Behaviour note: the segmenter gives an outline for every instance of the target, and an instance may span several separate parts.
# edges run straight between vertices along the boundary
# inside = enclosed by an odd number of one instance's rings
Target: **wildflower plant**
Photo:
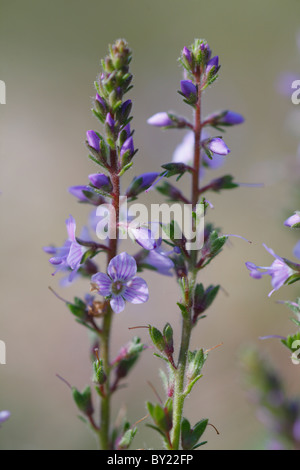
[[[50,263],[59,271],[65,274],[62,283],[66,284],[81,276],[89,281],[90,291],[83,299],[76,297],[73,302],[65,302],[77,322],[91,330],[96,338],[92,348],[93,382],[100,401],[100,418],[95,415],[95,399],[90,385],[82,392],[70,386],[76,404],[83,418],[97,435],[101,449],[125,450],[129,448],[137,431],[128,421],[114,426],[111,419],[112,397],[126,378],[146,347],[137,336],[128,344],[124,345],[115,359],[111,358],[111,334],[113,323],[126,308],[127,303],[136,304],[140,310],[149,297],[149,290],[143,274],[148,270],[155,271],[158,275],[175,276],[179,287],[178,311],[182,324],[180,345],[175,341],[172,324],[166,323],[162,331],[145,319],[157,356],[166,363],[167,369],[162,374],[167,396],[159,403],[147,403],[148,412],[152,421],[149,426],[156,430],[162,438],[164,447],[170,450],[195,449],[205,444],[202,437],[209,423],[207,418],[191,424],[183,414],[185,401],[200,378],[209,352],[200,347],[190,351],[191,334],[205,317],[221,286],[198,283],[198,275],[222,250],[229,237],[211,224],[204,224],[204,216],[213,204],[205,197],[208,192],[216,193],[239,186],[230,175],[214,178],[207,184],[202,184],[205,173],[223,165],[230,151],[221,134],[229,127],[244,122],[243,116],[230,110],[218,111],[204,118],[202,114],[203,92],[216,81],[220,67],[218,56],[212,57],[211,49],[205,40],[196,40],[189,48],[184,47],[179,60],[185,74],[178,93],[193,112],[193,122],[170,112],[160,112],[149,118],[148,124],[164,129],[179,129],[186,132],[182,143],[176,151],[171,162],[162,165],[163,170],[136,175],[123,194],[121,187],[121,178],[128,170],[132,172],[136,153],[131,126],[132,101],[125,96],[132,88],[132,77],[130,70],[131,52],[125,40],[118,40],[109,48],[109,53],[102,62],[102,71],[95,83],[96,91],[92,112],[102,126],[102,132],[87,130],[86,143],[90,159],[99,171],[88,175],[88,183],[68,189],[80,202],[92,208],[88,225],[78,235],[74,218],[70,215],[66,222],[68,237],[62,247],[48,246],[43,249],[51,255]],[[140,194],[154,188],[169,201],[187,209],[189,230],[185,231],[173,217],[163,221],[156,219],[135,223],[127,205],[137,200]],[[191,194],[186,196],[169,180],[175,176],[177,181],[185,175],[191,179]],[[133,256],[120,249],[120,241],[127,236],[133,239],[139,250]],[[98,258],[106,256],[106,268],[98,269]]]
[[[270,297],[273,292],[279,290],[282,286],[292,284],[300,280],[300,264],[277,255],[273,250],[264,245],[267,250],[275,259],[270,267],[258,266],[251,262],[247,262],[246,266],[250,272],[250,276],[256,279],[261,279],[263,275],[271,275],[271,283],[273,288],[269,294]],[[288,348],[292,354],[292,359],[295,364],[300,364],[300,359],[299,355],[300,347],[300,298],[298,298],[294,301],[279,301],[284,304],[292,311],[294,316],[291,319],[297,328],[296,332],[286,337],[279,335],[270,335],[263,338],[264,339],[275,337],[281,340],[282,344]],[[297,211],[287,219],[284,223],[285,226],[293,229],[300,229],[300,215],[299,211]],[[294,248],[293,253],[296,258],[300,259],[300,242],[298,241]]]
[[[190,350],[191,333],[199,326],[199,321],[205,318],[208,309],[216,297],[220,286],[214,285],[204,287],[203,283],[197,283],[198,275],[222,250],[229,237],[211,224],[205,224],[202,230],[203,243],[188,249],[183,236],[175,237],[176,224],[173,219],[165,229],[170,236],[168,243],[173,250],[169,257],[173,260],[175,273],[180,290],[181,297],[177,303],[182,322],[181,340],[177,360],[175,356],[175,345],[172,326],[167,322],[162,332],[154,326],[149,327],[150,336],[157,351],[157,356],[167,362],[167,374],[162,373],[167,396],[164,402],[157,404],[148,403],[148,410],[153,422],[152,426],[162,437],[166,448],[174,450],[181,448],[185,450],[195,449],[206,443],[201,439],[209,422],[207,418],[192,424],[183,415],[185,401],[202,375],[202,370],[209,352],[200,347],[195,350]],[[184,78],[181,82],[179,92],[185,103],[193,110],[193,122],[170,112],[159,112],[148,120],[148,124],[164,129],[178,129],[188,131],[174,155],[172,162],[163,165],[162,182],[155,187],[163,195],[167,197],[169,201],[191,205],[192,209],[191,215],[194,234],[200,227],[199,206],[204,215],[212,204],[206,199],[207,192],[217,192],[238,187],[230,174],[213,180],[205,185],[201,185],[205,171],[221,166],[230,151],[221,135],[226,127],[244,122],[242,115],[228,110],[216,112],[205,118],[202,117],[203,91],[216,81],[220,67],[218,56],[212,57],[211,49],[205,40],[196,40],[189,48],[184,47],[179,60],[184,72]],[[173,184],[169,183],[169,178],[176,176],[176,182],[186,173],[191,181],[191,194],[186,196]],[[212,136],[208,130],[219,132]]]

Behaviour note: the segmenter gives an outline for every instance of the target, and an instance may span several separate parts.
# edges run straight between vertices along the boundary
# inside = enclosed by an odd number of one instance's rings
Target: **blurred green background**
[[[89,341],[85,330],[76,323],[63,305],[48,290],[49,284],[70,300],[74,294],[83,294],[88,287],[83,281],[64,291],[58,287],[58,278],[52,278],[47,256],[42,251],[42,246],[52,243],[60,245],[66,237],[64,221],[71,212],[79,224],[86,223],[87,209],[77,204],[67,190],[70,185],[86,183],[88,174],[95,171],[84,146],[85,130],[98,126],[90,111],[94,91],[93,82],[99,72],[99,61],[106,53],[108,43],[125,36],[133,50],[134,88],[130,94],[134,102],[135,145],[139,150],[134,168],[124,181],[143,171],[159,171],[160,165],[169,161],[176,146],[184,135],[179,132],[162,132],[146,125],[146,119],[157,111],[172,110],[189,115],[176,92],[181,76],[177,61],[181,49],[196,37],[205,37],[222,64],[219,81],[205,93],[205,112],[229,108],[246,116],[245,125],[228,130],[226,141],[231,150],[226,167],[213,175],[233,172],[238,182],[264,182],[264,189],[243,188],[210,197],[216,208],[208,216],[227,233],[240,234],[251,240],[252,245],[236,238],[206,271],[204,283],[221,283],[228,295],[220,293],[206,320],[201,322],[193,338],[193,346],[209,348],[223,341],[223,346],[212,352],[204,370],[204,376],[186,404],[186,416],[194,421],[206,417],[220,430],[219,437],[211,427],[206,433],[209,449],[233,449],[260,448],[263,431],[247,398],[239,363],[239,350],[248,343],[258,344],[282,370],[291,392],[297,392],[299,372],[277,341],[259,342],[258,336],[274,333],[286,334],[294,328],[288,320],[289,312],[274,300],[296,297],[296,287],[284,288],[269,299],[270,279],[255,281],[250,278],[244,264],[248,260],[267,266],[272,260],[261,244],[265,242],[281,255],[290,257],[296,238],[283,224],[283,219],[299,207],[296,188],[299,181],[299,162],[297,158],[299,112],[288,97],[279,96],[274,85],[280,73],[286,70],[299,70],[300,60],[295,38],[300,26],[300,5],[298,0],[254,0],[246,2],[235,0],[116,0],[112,2],[97,0],[0,0],[0,77],[7,85],[7,105],[0,105],[1,274],[0,338],[7,344],[7,365],[0,365],[0,409],[10,409],[13,415],[0,432],[0,449],[94,449],[96,445],[93,437],[76,417],[77,411],[66,386],[55,377],[56,372],[81,389],[90,379]],[[178,288],[174,279],[146,273],[152,298],[142,307],[128,305],[125,312],[115,319],[113,346],[114,353],[131,337],[130,326],[151,323],[161,328],[169,320],[179,331]],[[114,401],[114,412],[126,402],[130,421],[136,421],[145,415],[145,400],[155,398],[147,383],[148,379],[161,391],[158,373],[159,361],[147,350],[132,375],[127,388],[119,392]],[[141,422],[134,448],[157,445],[156,435]],[[147,331],[139,330],[144,341],[148,342]],[[144,201],[158,200],[157,196],[149,195]],[[181,184],[190,190],[187,177]],[[289,124],[293,114],[294,134]]]

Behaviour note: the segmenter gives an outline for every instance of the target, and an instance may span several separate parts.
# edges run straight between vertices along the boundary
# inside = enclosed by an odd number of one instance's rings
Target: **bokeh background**
[[[205,94],[205,112],[228,108],[244,114],[246,120],[244,125],[229,129],[225,140],[232,150],[225,171],[234,174],[238,182],[265,183],[263,188],[243,188],[210,197],[216,208],[208,216],[227,233],[239,234],[251,240],[252,245],[235,238],[205,273],[203,283],[221,283],[227,294],[221,291],[206,320],[201,322],[193,338],[193,346],[209,348],[223,341],[223,346],[211,353],[204,375],[186,405],[186,416],[194,420],[206,417],[220,430],[218,437],[212,428],[207,430],[208,449],[253,449],[262,447],[265,432],[255,417],[255,409],[248,401],[239,361],[239,352],[248,344],[255,344],[273,360],[286,379],[290,393],[296,393],[299,382],[299,371],[277,341],[260,342],[258,336],[279,333],[284,334],[293,330],[288,310],[275,303],[276,299],[295,298],[297,287],[283,288],[269,300],[270,278],[258,282],[250,278],[244,263],[248,260],[267,266],[273,261],[261,245],[264,241],[282,256],[291,257],[296,236],[283,226],[283,220],[298,207],[299,161],[296,156],[299,139],[299,110],[288,97],[279,95],[275,85],[281,72],[300,70],[300,56],[295,37],[300,28],[300,5],[298,0],[254,0],[247,2],[235,0],[115,0],[111,2],[99,0],[0,0],[0,77],[7,85],[7,104],[0,106],[1,272],[0,338],[7,344],[7,365],[0,365],[0,409],[10,409],[13,417],[1,428],[0,449],[96,449],[94,438],[77,418],[77,411],[66,386],[55,377],[58,373],[80,389],[90,380],[89,339],[85,330],[75,322],[62,303],[55,298],[48,289],[49,284],[68,300],[87,291],[87,283],[77,283],[64,291],[58,286],[58,278],[51,278],[51,268],[41,246],[53,243],[60,245],[66,237],[64,221],[70,213],[75,217],[79,226],[85,223],[88,211],[66,192],[70,185],[86,183],[88,174],[95,171],[84,146],[85,130],[98,126],[90,111],[94,81],[99,71],[99,61],[106,53],[108,43],[125,36],[133,50],[134,87],[130,96],[134,101],[135,144],[139,149],[134,168],[124,179],[128,183],[134,175],[148,171],[159,171],[160,165],[169,161],[176,146],[184,135],[179,132],[163,132],[146,125],[146,119],[157,111],[172,110],[189,115],[176,92],[182,75],[177,62],[181,48],[191,43],[196,36],[206,38],[221,61],[220,79]],[[114,323],[113,352],[132,336],[129,326],[151,323],[161,328],[169,320],[179,332],[178,288],[174,279],[146,273],[152,297],[142,308],[129,305]],[[163,365],[147,350],[131,376],[130,384],[115,397],[114,412],[125,402],[130,420],[134,422],[145,415],[145,400],[155,398],[146,381],[151,381],[162,394],[157,369]],[[157,444],[156,434],[142,423],[134,448]],[[147,203],[160,200],[150,194],[142,199]],[[188,178],[182,180],[182,187],[189,191]],[[146,330],[139,330],[144,341],[148,341]],[[213,175],[223,174],[224,168]]]

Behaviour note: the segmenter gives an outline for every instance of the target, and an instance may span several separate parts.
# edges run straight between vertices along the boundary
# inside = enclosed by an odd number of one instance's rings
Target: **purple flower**
[[[166,127],[171,126],[174,124],[172,120],[166,112],[159,112],[148,119],[147,122],[150,125],[158,127]]]
[[[131,134],[130,123],[128,123],[122,130],[122,132],[125,131],[127,136],[127,138],[129,138]]]
[[[129,186],[126,192],[126,196],[129,197],[135,197],[142,192],[145,191],[150,188],[156,179],[159,175],[159,173],[151,172],[149,173],[145,173],[139,176],[135,177]]]
[[[250,276],[256,279],[261,279],[263,275],[267,274],[271,276],[272,280],[271,281],[273,289],[269,294],[270,297],[273,292],[277,290],[284,285],[291,275],[293,275],[296,271],[289,267],[282,258],[275,254],[273,250],[269,248],[265,245],[263,245],[266,250],[275,258],[275,260],[270,267],[257,266],[251,262],[247,262],[246,265],[247,268],[250,272]]]
[[[173,272],[170,271],[174,268],[174,262],[170,259],[168,255],[174,251],[169,252],[165,252],[161,247],[161,239],[157,241],[157,248],[152,249],[146,257],[142,260],[142,264],[145,264],[150,266],[159,273],[163,275],[169,276],[173,276]]]
[[[300,442],[300,417],[299,417],[294,424],[293,429],[293,436],[295,440],[295,441]]]
[[[90,187],[85,185],[78,185],[76,186],[72,186],[68,189],[70,193],[71,194],[77,198],[82,202],[88,202],[89,200],[89,198],[82,192],[85,191],[93,193]]]
[[[53,275],[59,271],[64,270],[71,268],[72,272],[69,277],[69,281],[73,280],[77,272],[81,265],[81,261],[82,257],[86,250],[86,248],[80,245],[76,240],[75,232],[76,230],[76,224],[74,218],[70,215],[66,222],[68,235],[68,239],[63,246],[58,248],[52,247],[44,247],[44,252],[55,255],[49,259],[50,263],[57,267],[57,268]]]
[[[205,52],[206,60],[209,60],[211,56],[211,50],[209,46],[206,42],[202,42],[200,46],[201,51],[204,52]]]
[[[91,203],[92,205],[99,206],[99,205],[104,203],[105,201],[104,197],[100,195],[95,193],[90,186],[80,185],[76,186],[73,186],[69,188],[69,192],[74,196],[79,199],[80,202],[87,203]],[[90,197],[85,194],[85,193],[89,193]]]
[[[109,112],[106,117],[106,121],[105,121],[106,123],[112,131],[114,130],[115,126],[115,122],[111,114]]]
[[[135,259],[125,252],[123,252],[112,259],[109,264],[107,270],[108,274],[102,273],[98,273],[92,276],[91,281],[95,286],[99,294],[110,299],[110,304],[112,309],[115,313],[119,313],[123,311],[125,307],[125,300],[135,304],[145,303],[149,297],[149,293],[147,284],[141,277],[136,277],[137,267]]]
[[[284,222],[284,225],[290,227],[295,228],[299,228],[300,226],[300,212],[297,211]]]
[[[207,143],[204,144],[210,151],[219,155],[226,155],[231,152],[230,151],[230,150],[225,143],[222,138],[218,137],[210,139]]]
[[[191,80],[181,80],[180,84],[181,88],[181,91],[184,96],[189,99],[192,96],[197,96],[197,88],[193,83]]]
[[[97,93],[96,94],[96,98],[95,96],[96,101],[98,101],[104,108],[106,105],[106,104],[103,98]]]
[[[216,56],[214,57],[208,61],[206,69],[206,74],[209,74],[214,66],[215,68],[215,74],[218,71],[219,67],[219,60],[218,56]]]
[[[244,122],[244,117],[240,114],[233,111],[227,110],[228,111],[223,111],[214,113],[208,116],[204,121],[212,125],[221,126],[228,126],[240,124]]]
[[[124,144],[122,146],[120,153],[121,159],[124,155],[124,154],[128,152],[129,156],[133,155],[134,151],[134,146],[133,139],[134,138],[130,137],[129,138],[125,140]]]
[[[173,155],[172,161],[176,163],[184,163],[191,166],[193,164],[194,152],[194,132],[190,130],[184,137],[181,143],[177,147]],[[213,154],[212,159],[209,158],[203,150],[201,156],[202,165],[200,169],[200,174],[199,176],[201,180],[204,176],[205,171],[203,167],[204,166],[211,169],[216,169],[224,164],[224,157],[217,154]],[[209,134],[204,130],[202,134],[203,141],[209,138]]]
[[[173,273],[170,271],[174,268],[174,264],[173,262],[163,251],[158,249],[155,249],[150,251],[148,255],[142,262],[148,265],[149,265],[153,268],[159,273],[163,275],[169,276],[173,276]]]
[[[294,256],[298,258],[299,260],[300,258],[300,239],[295,246],[293,252]]]
[[[183,56],[190,65],[192,64],[192,55],[190,50],[186,47],[184,47],[182,53]]]
[[[94,174],[89,175],[89,179],[92,185],[96,187],[97,189],[101,189],[105,190],[109,192],[112,190],[112,185],[110,180],[109,177],[104,174],[98,173]]]
[[[222,123],[228,125],[235,125],[243,123],[245,119],[244,118],[242,115],[233,111],[228,110],[224,116],[223,115]]]
[[[100,151],[100,139],[96,132],[92,130],[88,130],[86,133],[86,134],[88,145],[98,152]]]
[[[4,423],[6,421],[10,418],[11,414],[10,411],[4,410],[2,411],[0,411],[0,424]]]
[[[129,116],[132,106],[132,102],[130,99],[122,103],[122,104],[118,111],[118,115],[121,122],[123,122],[127,120]]]
[[[151,224],[151,229],[145,226],[140,226],[132,224],[129,224],[128,228],[128,232],[131,237],[141,246],[146,250],[150,251],[158,247],[160,243],[158,240],[156,235],[157,231],[157,224]]]

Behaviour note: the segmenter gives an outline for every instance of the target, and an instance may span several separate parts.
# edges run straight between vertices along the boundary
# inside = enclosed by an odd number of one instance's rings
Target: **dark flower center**
[[[111,287],[112,293],[116,295],[120,295],[124,289],[124,287],[121,281],[116,281],[114,282],[113,282]]]

